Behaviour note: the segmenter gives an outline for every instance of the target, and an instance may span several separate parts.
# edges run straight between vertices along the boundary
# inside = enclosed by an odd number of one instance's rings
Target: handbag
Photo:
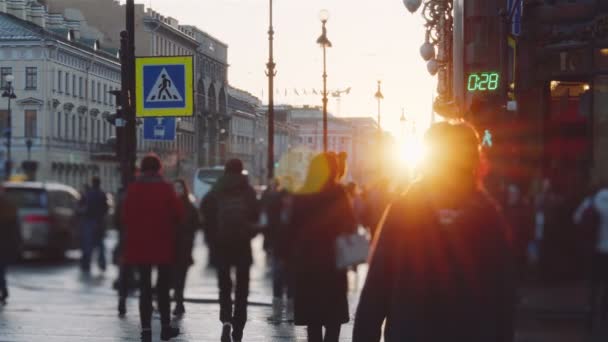
[[[366,262],[368,258],[370,249],[370,242],[367,236],[359,232],[356,232],[352,234],[344,234],[339,236],[336,240],[336,267],[340,270],[345,270],[349,268]]]

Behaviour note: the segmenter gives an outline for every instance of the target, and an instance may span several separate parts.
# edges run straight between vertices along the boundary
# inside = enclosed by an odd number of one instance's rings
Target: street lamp
[[[379,131],[380,135],[382,131],[381,124],[381,102],[384,98],[384,97],[381,90],[381,82],[379,79],[378,84],[378,86],[377,91],[374,96],[377,100],[378,104],[378,110],[377,114],[378,120],[378,126]]]
[[[268,77],[269,88],[268,115],[268,156],[267,160],[268,174],[268,180],[274,179],[274,100],[274,78],[276,75],[276,65],[274,61],[274,52],[273,43],[274,39],[273,16],[273,0],[269,0],[269,29],[268,34],[269,38],[269,59],[267,65],[267,70],[266,74]]]
[[[5,165],[5,175],[7,180],[9,179],[12,172],[12,159],[11,152],[12,130],[12,121],[11,100],[16,98],[13,86],[14,78],[13,74],[5,76],[6,86],[4,91],[1,96],[8,99],[8,106],[7,125],[4,133],[6,137],[7,159]]]
[[[440,108],[452,102],[453,95],[452,90],[453,77],[451,74],[453,70],[452,56],[453,44],[453,0],[403,0],[404,5],[410,13],[414,13],[422,7],[421,13],[425,21],[425,25],[426,31],[424,44],[420,47],[420,55],[427,63],[427,71],[433,76],[438,75],[438,83],[437,90],[438,96],[433,107]]]
[[[332,47],[332,44],[328,38],[327,33],[326,24],[330,16],[328,10],[322,10],[319,14],[319,18],[322,23],[322,32],[321,36],[317,39],[317,43],[322,47],[323,53],[323,120],[323,151],[326,152],[328,151],[328,117],[327,110],[328,98],[327,85],[326,54],[326,50],[328,47]]]

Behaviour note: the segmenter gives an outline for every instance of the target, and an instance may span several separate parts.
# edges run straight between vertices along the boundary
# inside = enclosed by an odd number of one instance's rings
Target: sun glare
[[[399,145],[398,145],[395,152],[401,165],[408,168],[414,168],[418,166],[422,161],[425,155],[425,148],[424,144],[420,140],[413,138],[402,141]]]

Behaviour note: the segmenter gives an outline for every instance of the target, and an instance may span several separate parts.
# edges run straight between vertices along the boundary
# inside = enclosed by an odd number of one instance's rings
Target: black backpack
[[[253,231],[251,219],[251,212],[252,208],[249,208],[247,194],[246,192],[238,191],[219,193],[217,199],[217,229],[218,227],[217,236],[218,242],[223,243],[231,243],[251,239]]]

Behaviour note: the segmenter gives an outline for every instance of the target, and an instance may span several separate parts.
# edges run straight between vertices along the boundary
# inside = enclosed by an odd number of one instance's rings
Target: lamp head
[[[429,73],[433,76],[434,76],[438,73],[439,69],[439,64],[436,59],[432,59],[427,62],[427,69]]]
[[[422,0],[403,0],[403,2],[405,6],[409,12],[414,13],[418,10],[422,3]]]
[[[15,79],[13,75],[11,74],[5,76],[5,81],[9,83],[12,83],[14,80]]]
[[[429,42],[427,41],[422,45],[420,49],[420,53],[423,59],[428,62],[430,60],[435,58],[435,49],[433,45]]]
[[[330,16],[330,14],[328,10],[324,9],[319,12],[319,18],[321,21],[321,22],[325,23],[329,20]]]

